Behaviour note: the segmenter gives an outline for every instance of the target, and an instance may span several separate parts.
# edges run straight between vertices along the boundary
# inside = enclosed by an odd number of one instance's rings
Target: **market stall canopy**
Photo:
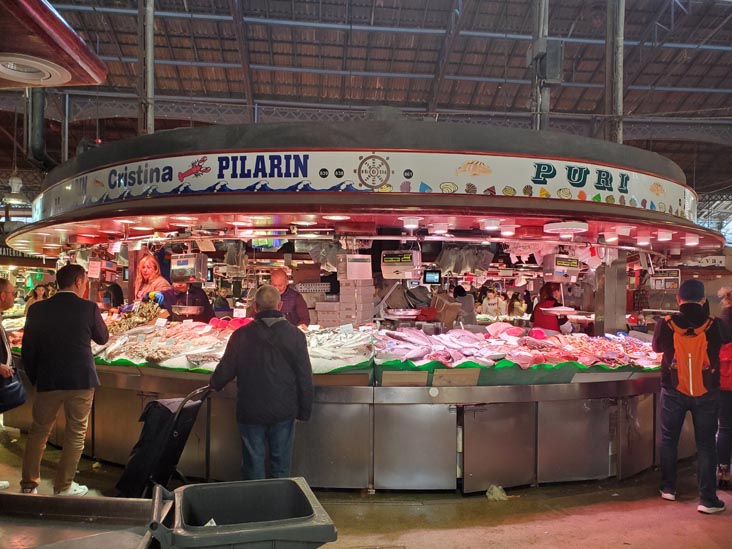
[[[407,121],[375,121],[354,123],[266,124],[180,129],[135,138],[87,152],[51,172],[33,206],[33,223],[12,234],[7,241],[15,248],[42,254],[117,241],[181,238],[283,238],[383,237],[385,230],[394,238],[437,240],[460,239],[473,242],[548,241],[581,242],[594,245],[629,246],[662,251],[697,245],[700,249],[717,249],[725,242],[720,234],[696,225],[696,196],[676,164],[654,153],[613,143],[546,132]]]

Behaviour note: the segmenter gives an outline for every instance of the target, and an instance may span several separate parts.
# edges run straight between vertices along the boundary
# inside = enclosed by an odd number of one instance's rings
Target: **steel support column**
[[[608,118],[605,125],[605,139],[618,143],[623,143],[623,88],[624,22],[625,0],[607,0],[607,18],[605,52],[605,113]]]
[[[548,35],[548,15],[549,7],[548,0],[535,0],[534,2],[533,57],[532,100],[531,104],[533,117],[532,126],[533,130],[545,130],[549,127],[550,88],[544,84],[541,73],[539,53],[542,49],[545,54]]]
[[[154,4],[154,0],[138,0],[138,24],[137,28],[139,49],[137,62],[138,66],[137,81],[138,113],[138,135],[154,133]]]
[[[146,99],[146,133],[151,134],[155,132],[154,111],[155,78],[154,69],[154,0],[146,0],[145,13],[145,63]]]
[[[62,162],[66,162],[69,157],[69,128],[70,106],[68,93],[64,93],[63,98],[63,106],[62,137]]]

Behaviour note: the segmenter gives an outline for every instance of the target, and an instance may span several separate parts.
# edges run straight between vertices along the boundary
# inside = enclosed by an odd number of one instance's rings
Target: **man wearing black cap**
[[[657,352],[663,352],[661,384],[661,496],[663,500],[676,501],[676,493],[678,442],[687,411],[691,411],[694,427],[697,450],[697,475],[700,501],[697,510],[708,515],[725,511],[725,503],[716,496],[716,460],[715,437],[717,428],[719,387],[719,356],[722,334],[719,320],[708,316],[703,307],[706,300],[704,285],[700,280],[693,279],[682,282],[676,297],[680,312],[669,316],[663,321],[658,323],[653,338],[653,349]],[[693,351],[695,344],[703,343],[706,338],[706,354],[703,346],[696,346],[697,352]]]

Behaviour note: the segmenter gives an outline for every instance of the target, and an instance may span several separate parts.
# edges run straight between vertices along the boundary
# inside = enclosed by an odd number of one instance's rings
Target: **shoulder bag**
[[[0,413],[13,409],[25,403],[26,399],[26,393],[18,372],[16,368],[13,368],[13,375],[9,378],[0,378]]]

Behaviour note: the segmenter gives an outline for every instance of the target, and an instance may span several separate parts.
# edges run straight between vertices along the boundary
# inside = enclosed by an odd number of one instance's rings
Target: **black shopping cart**
[[[199,412],[211,389],[206,385],[181,398],[153,400],[147,404],[140,418],[144,424],[139,438],[131,452],[123,473],[116,486],[119,496],[123,497],[140,498],[151,497],[154,484],[166,486],[175,475],[185,483],[185,479],[177,470],[178,463]]]

